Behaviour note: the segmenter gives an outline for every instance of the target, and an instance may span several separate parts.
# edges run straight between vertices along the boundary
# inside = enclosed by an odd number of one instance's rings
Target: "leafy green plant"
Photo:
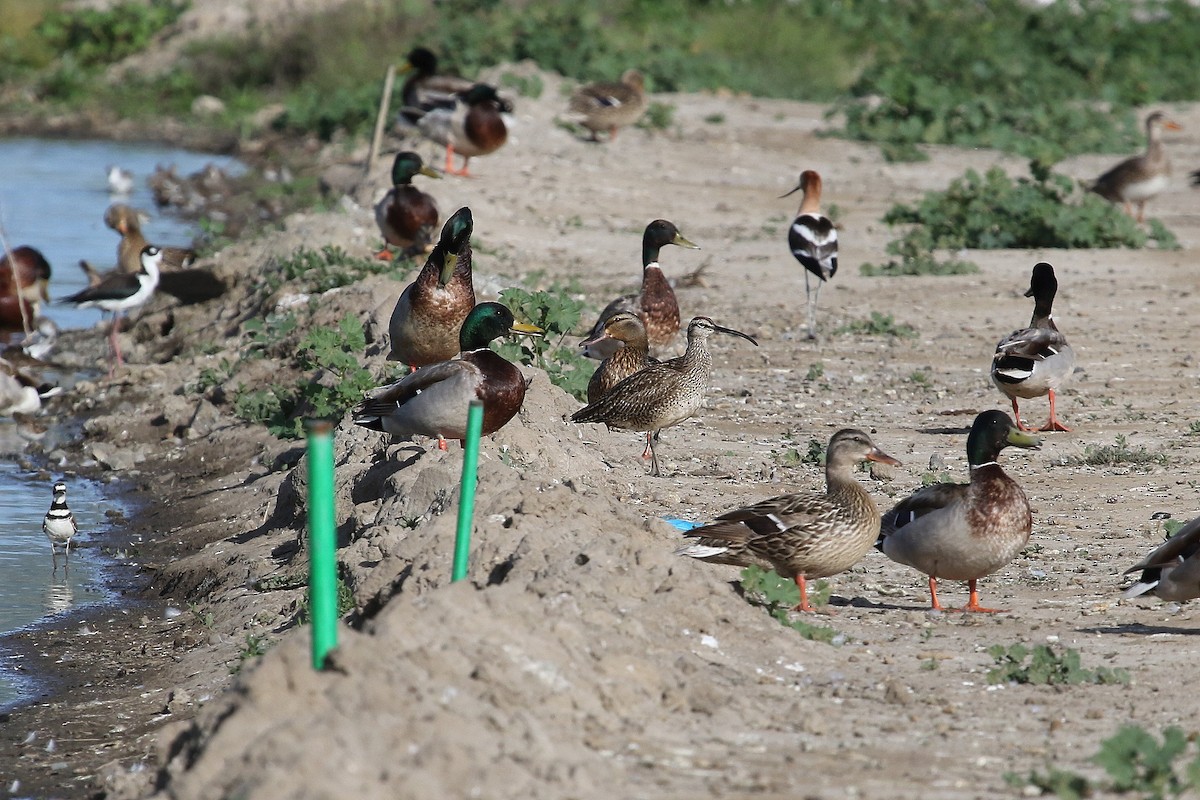
[[[85,7],[50,11],[35,29],[35,34],[56,51],[70,54],[76,62],[85,67],[96,67],[114,63],[127,56],[145,49],[158,31],[177,20],[188,9],[189,3],[172,0],[149,0],[149,2],[120,2],[103,10]]]
[[[840,645],[844,638],[839,632],[830,627],[813,625],[800,619],[793,619],[791,612],[800,601],[799,590],[794,581],[782,577],[773,571],[750,565],[741,571],[740,584],[744,596],[751,604],[761,606],[780,623],[795,630],[807,639]],[[827,604],[830,594],[830,587],[826,581],[817,581],[809,586],[808,596],[809,604],[815,606]]]
[[[348,569],[340,560],[337,565],[336,584],[336,614],[340,619],[355,609],[356,605],[353,592],[347,579]],[[297,623],[303,625],[311,622],[310,595],[306,592],[299,600],[296,619]]]
[[[1152,452],[1144,445],[1133,447],[1128,444],[1127,437],[1123,434],[1118,434],[1113,445],[1086,445],[1083,457],[1070,457],[1065,462],[1070,466],[1116,466],[1121,465],[1144,466],[1154,465],[1165,466],[1170,463],[1170,457],[1164,452]]]
[[[402,265],[408,265],[412,262],[393,263],[376,259],[353,257],[337,246],[327,245],[317,251],[303,246],[294,251],[287,257],[275,260],[264,272],[267,287],[272,292],[287,282],[298,281],[308,290],[315,293],[323,293],[331,289],[352,284],[371,274],[394,274],[397,278],[403,275]]]
[[[940,483],[952,482],[952,475],[948,472],[943,472],[927,471],[922,474],[921,483],[923,487]]]
[[[500,293],[500,301],[509,308],[517,319],[542,328],[545,333],[543,337],[524,337],[519,341],[505,341],[496,343],[494,347],[500,354],[511,360],[544,369],[550,381],[579,400],[586,399],[588,381],[594,371],[594,365],[574,348],[564,344],[565,337],[580,323],[583,304],[562,287],[553,286],[548,290],[528,290],[516,287],[506,289]]]
[[[636,127],[651,130],[660,131],[669,129],[674,121],[675,106],[657,101],[651,101],[644,114],[636,124]]]
[[[904,323],[897,323],[891,314],[884,314],[873,311],[868,319],[851,321],[834,330],[834,335],[840,335],[847,334],[873,336],[892,336],[898,338],[915,338],[919,335],[916,329]]]
[[[264,635],[247,634],[243,646],[238,654],[238,660],[230,669],[231,674],[238,674],[248,660],[262,656],[269,650],[270,644]]]
[[[1125,725],[1103,743],[1091,761],[1104,769],[1108,779],[1106,783],[1094,783],[1082,775],[1052,767],[1045,773],[1031,771],[1026,777],[1009,772],[1004,779],[1014,787],[1032,786],[1066,800],[1078,800],[1091,796],[1097,791],[1133,794],[1142,800],[1163,800],[1193,795],[1200,787],[1200,749],[1196,745],[1195,739],[1176,726],[1165,728],[1161,740],[1138,725]]]
[[[1092,670],[1082,668],[1079,651],[1072,649],[1059,653],[1048,645],[1037,645],[1031,648],[1019,643],[1008,646],[994,645],[987,650],[998,665],[987,672],[988,684],[1014,683],[1040,685],[1117,684],[1127,685],[1130,679],[1127,670],[1102,667]]]
[[[823,377],[824,373],[823,362],[815,362],[810,364],[805,376],[805,380],[810,382]]]

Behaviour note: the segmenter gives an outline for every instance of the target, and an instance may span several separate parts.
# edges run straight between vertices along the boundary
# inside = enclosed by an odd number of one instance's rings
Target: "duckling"
[[[757,347],[757,341],[750,335],[718,325],[707,317],[699,316],[692,319],[688,328],[688,346],[682,358],[672,363],[653,364],[620,381],[599,399],[574,413],[571,418],[575,423],[602,422],[612,428],[647,432],[646,448],[642,457],[651,461],[651,476],[661,475],[652,442],[661,429],[679,424],[693,416],[703,404],[709,387],[712,358],[706,344],[712,333],[721,333],[746,339]]]
[[[437,179],[441,176],[423,163],[419,155],[409,150],[396,155],[392,170],[392,187],[375,207],[375,219],[385,241],[384,247],[375,257],[381,260],[392,260],[388,245],[400,248],[403,255],[424,251],[430,244],[433,232],[438,224],[439,212],[434,198],[412,185],[412,178],[418,174]]]
[[[668,345],[674,341],[680,326],[680,311],[674,292],[664,275],[658,259],[662,246],[673,245],[699,250],[699,246],[684,237],[674,223],[664,219],[657,219],[648,224],[643,234],[642,253],[642,281],[640,293],[621,296],[609,303],[600,314],[587,339],[595,343],[585,346],[584,354],[591,358],[603,359],[612,355],[618,346],[614,340],[604,340],[603,335],[605,323],[612,316],[622,311],[629,311],[638,315],[645,325],[649,345],[656,348]]]
[[[794,579],[801,597],[797,610],[812,611],[807,598],[806,579],[828,577],[846,571],[859,562],[877,540],[880,530],[880,512],[866,490],[853,478],[853,467],[864,460],[899,466],[900,462],[878,448],[864,431],[844,428],[831,437],[826,452],[826,493],[806,492],[779,496],[720,515],[715,522],[684,533],[697,541],[678,549],[676,553],[711,562],[744,566],[768,564],[782,576]]]
[[[1092,185],[1089,190],[1114,203],[1121,202],[1127,214],[1133,216],[1131,204],[1137,204],[1136,220],[1140,223],[1144,221],[1144,209],[1146,202],[1168,188],[1171,169],[1162,140],[1162,130],[1180,131],[1183,127],[1170,119],[1162,112],[1157,111],[1150,114],[1145,121],[1146,134],[1148,143],[1145,153],[1125,160],[1103,174]]]
[[[502,147],[507,140],[508,129],[503,115],[512,111],[511,104],[500,97],[495,88],[485,83],[476,83],[469,90],[457,92],[448,100],[430,102],[419,108],[404,108],[401,113],[428,138],[446,146],[446,163],[444,171],[448,174],[469,176],[468,166],[470,158],[490,154]],[[464,157],[462,169],[454,168],[455,151]]]
[[[522,407],[527,384],[521,370],[487,347],[491,341],[505,334],[541,335],[542,329],[515,321],[510,310],[500,303],[488,302],[475,306],[461,325],[459,354],[452,359],[425,366],[394,383],[373,390],[355,410],[353,420],[356,424],[403,439],[416,435],[437,437],[439,449],[446,449],[445,438],[465,439],[469,403],[475,399],[482,401],[484,410],[482,435],[490,435],[508,423]]]
[[[1125,575],[1141,570],[1142,573],[1137,582],[1126,590],[1123,596],[1129,598],[1152,594],[1166,601],[1181,602],[1200,597],[1200,516],[1182,527],[1170,538],[1141,561],[1125,571]]]
[[[1071,431],[1056,417],[1055,392],[1073,375],[1075,359],[1073,350],[1052,319],[1051,312],[1058,285],[1053,266],[1042,261],[1033,267],[1030,289],[1024,295],[1034,298],[1035,306],[1029,327],[1015,331],[998,343],[993,359],[990,375],[995,386],[1010,399],[1019,430],[1028,430],[1020,420],[1017,398],[1049,397],[1050,418],[1040,431]]]
[[[798,212],[789,229],[788,238],[789,246],[794,256],[804,268],[808,318],[808,339],[816,339],[816,307],[821,285],[835,276],[838,265],[838,236],[836,227],[832,221],[820,211],[822,179],[815,170],[806,170],[801,173],[797,187],[780,197],[787,197],[797,191],[803,192]],[[810,285],[810,274],[819,280],[814,287]]]
[[[462,207],[443,224],[439,240],[414,282],[404,289],[393,310],[389,321],[390,351],[386,359],[405,363],[414,368],[447,360],[459,352],[459,332],[463,321],[475,306],[470,239],[473,231],[473,218],[470,208]]]
[[[937,580],[944,579],[969,582],[969,600],[962,612],[997,612],[979,605],[977,581],[1007,565],[1027,545],[1032,527],[1032,513],[1024,491],[996,462],[1000,451],[1009,446],[1037,449],[1041,440],[1017,428],[1005,412],[993,410],[980,413],[974,421],[966,444],[970,474],[969,484],[939,483],[920,489],[884,514],[877,548],[897,563],[908,565],[928,575],[932,610],[943,610],[937,595]]]
[[[590,132],[592,141],[598,141],[597,131],[605,130],[609,131],[609,141],[615,140],[618,128],[635,124],[648,108],[643,75],[637,69],[629,69],[622,74],[620,82],[600,82],[584,85],[575,90],[569,101],[568,117],[578,122]]]

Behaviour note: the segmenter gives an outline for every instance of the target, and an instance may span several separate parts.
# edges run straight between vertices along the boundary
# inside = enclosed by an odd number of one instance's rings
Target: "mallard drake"
[[[474,307],[463,322],[459,336],[461,350],[455,358],[426,366],[389,385],[373,390],[355,410],[353,420],[356,424],[403,439],[416,435],[438,437],[440,449],[445,449],[445,438],[461,439],[465,437],[469,402],[475,399],[482,401],[484,409],[482,435],[490,435],[505,425],[520,409],[526,393],[526,383],[521,370],[487,347],[491,341],[505,334],[540,335],[543,331],[535,326],[515,322],[511,310],[499,303],[487,302]]]
[[[591,347],[603,340],[611,340],[621,343],[619,347],[597,367],[589,381],[587,392],[587,403],[594,403],[620,381],[655,362],[648,356],[648,344],[645,326],[640,317],[629,311],[622,311],[612,316],[606,321],[600,337],[583,341],[581,347]]]
[[[852,475],[855,465],[866,460],[898,466],[901,462],[880,450],[863,430],[843,429],[831,436],[826,453],[826,493],[806,492],[783,495],[720,515],[712,524],[693,529],[684,535],[697,540],[679,549],[676,553],[707,561],[743,566],[768,564],[783,577],[793,578],[800,592],[799,610],[812,611],[807,599],[806,579],[826,577],[844,572],[859,562],[877,540],[880,530],[880,513],[871,497]]]
[[[392,312],[389,323],[390,349],[387,360],[403,362],[414,368],[447,360],[460,351],[460,329],[463,321],[475,306],[475,296],[472,277],[472,253],[470,242],[473,229],[473,217],[469,207],[462,207],[443,224],[439,240],[416,279],[403,290]]]
[[[208,270],[194,267],[197,255],[194,249],[183,247],[155,245],[162,254],[162,271],[158,288],[186,304],[202,302],[221,296],[227,290],[224,282]],[[140,227],[147,218],[146,214],[126,204],[118,203],[112,205],[106,210],[104,218],[106,225],[121,235],[117,250],[117,270],[130,274],[137,274],[141,269],[141,254],[149,244]],[[91,286],[96,286],[105,275],[88,266],[84,270]]]
[[[801,173],[797,186],[780,198],[787,197],[797,191],[803,191],[802,198],[797,214],[788,231],[788,241],[792,254],[804,268],[808,319],[808,338],[816,339],[816,307],[821,285],[835,275],[838,267],[838,236],[835,224],[820,211],[822,179],[816,171],[806,170]],[[819,280],[814,286],[810,284],[810,274]]]
[[[1056,417],[1055,392],[1073,375],[1075,359],[1073,350],[1052,319],[1051,312],[1058,285],[1053,266],[1042,261],[1034,266],[1030,286],[1025,296],[1034,298],[1035,306],[1029,327],[1015,331],[1000,341],[996,348],[990,372],[992,381],[1001,392],[1010,398],[1017,427],[1021,430],[1028,430],[1020,419],[1017,399],[1049,395],[1050,417],[1042,431],[1071,431]]]
[[[1001,469],[997,461],[1000,451],[1009,445],[1025,448],[1040,448],[1040,439],[1018,429],[1006,413],[992,409],[976,416],[967,440],[970,483],[939,483],[922,488],[884,514],[877,548],[897,563],[908,565],[928,575],[932,609],[943,610],[937,595],[937,579],[968,581],[970,602],[961,610],[972,612],[995,612],[978,604],[977,581],[1007,565],[1026,545],[1032,529],[1032,513],[1023,489]]]
[[[142,270],[133,275],[117,270],[107,273],[99,283],[60,300],[59,302],[71,303],[83,308],[96,307],[113,314],[110,332],[110,345],[113,358],[109,372],[111,377],[115,368],[123,364],[117,336],[121,316],[123,312],[142,306],[152,297],[158,285],[163,256],[160,249],[149,244],[141,252]]]
[[[596,422],[605,424],[612,428],[647,432],[647,444],[642,458],[651,460],[651,475],[659,477],[660,473],[653,445],[653,439],[661,429],[678,424],[693,416],[704,403],[709,386],[712,358],[707,346],[708,338],[714,333],[721,333],[746,339],[757,346],[757,341],[747,334],[715,324],[709,317],[698,316],[692,319],[688,328],[688,346],[682,358],[666,363],[652,364],[617,383],[599,399],[574,413],[570,419],[579,423]]]
[[[0,252],[0,329],[21,330],[28,334],[34,331],[41,301],[49,301],[48,286],[51,275],[51,267],[39,250],[28,246],[20,246],[7,253]]]
[[[409,150],[396,154],[392,170],[392,187],[375,206],[375,218],[386,245],[375,257],[388,261],[392,257],[387,245],[400,248],[403,254],[424,251],[430,243],[439,220],[439,212],[434,198],[412,185],[413,177],[418,174],[437,179],[441,176],[423,163],[419,155]]]
[[[411,72],[402,87],[401,92],[402,103],[405,108],[418,109],[451,99],[456,93],[468,91],[475,82],[457,76],[438,74],[438,59],[432,51],[423,47],[416,47],[409,52],[404,63],[399,70],[402,74]]]
[[[584,354],[592,358],[606,359],[616,351],[617,342],[603,339],[604,324],[612,316],[623,311],[635,313],[643,320],[650,347],[663,347],[674,341],[680,326],[680,313],[677,299],[659,264],[659,256],[662,246],[673,245],[699,250],[701,248],[683,236],[674,223],[663,219],[651,221],[644,231],[642,247],[642,281],[640,293],[621,296],[608,304],[601,313],[585,341],[594,341],[594,344],[585,347]]]
[[[1186,524],[1145,558],[1122,573],[1127,575],[1140,570],[1142,573],[1137,582],[1127,589],[1123,596],[1128,599],[1150,593],[1166,601],[1182,602],[1200,597],[1200,516]]]
[[[1163,112],[1156,111],[1150,114],[1145,121],[1147,148],[1143,154],[1125,160],[1103,174],[1092,185],[1089,189],[1113,203],[1122,203],[1127,214],[1134,215],[1130,204],[1137,204],[1136,220],[1143,222],[1145,203],[1167,188],[1171,171],[1162,140],[1162,130],[1182,131],[1181,126],[1167,117]]]
[[[648,107],[642,74],[633,68],[623,73],[620,82],[600,82],[583,85],[574,91],[569,101],[568,117],[590,131],[592,141],[598,141],[597,133],[603,130],[609,132],[609,141],[615,140],[618,128],[635,124]]]
[[[511,104],[500,97],[494,87],[483,83],[476,83],[468,90],[457,92],[447,100],[433,100],[418,108],[405,107],[401,113],[428,138],[446,146],[445,173],[465,176],[469,176],[468,165],[471,157],[486,155],[496,151],[507,142],[507,127],[503,114],[512,111]],[[454,167],[454,152],[465,157],[460,171]]]

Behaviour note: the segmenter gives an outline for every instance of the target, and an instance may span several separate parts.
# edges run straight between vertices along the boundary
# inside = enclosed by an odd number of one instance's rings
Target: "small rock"
[[[216,97],[211,95],[200,95],[195,98],[191,105],[191,114],[198,116],[215,116],[224,113],[226,109],[226,105],[223,101]]]

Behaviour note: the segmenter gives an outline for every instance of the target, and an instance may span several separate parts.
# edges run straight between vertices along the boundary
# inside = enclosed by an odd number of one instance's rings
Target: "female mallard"
[[[598,141],[597,133],[602,130],[609,131],[609,141],[615,140],[618,128],[634,124],[648,108],[643,75],[633,68],[622,74],[620,82],[598,82],[579,87],[571,96],[568,109],[568,116],[590,131],[592,141]]]
[[[1017,427],[1021,430],[1028,430],[1020,420],[1017,398],[1031,398],[1048,395],[1050,407],[1049,421],[1039,430],[1070,432],[1056,417],[1055,391],[1073,375],[1075,359],[1073,350],[1062,333],[1058,331],[1051,315],[1058,284],[1052,266],[1042,261],[1033,268],[1030,288],[1024,295],[1034,297],[1035,306],[1029,327],[1012,333],[998,343],[989,375],[997,388],[1011,400]]]
[[[680,328],[680,313],[677,299],[658,262],[660,250],[667,245],[677,245],[685,248],[700,250],[699,246],[685,238],[671,221],[659,219],[650,223],[643,232],[642,261],[643,267],[641,293],[621,296],[608,304],[589,333],[588,340],[598,340],[598,344],[585,347],[585,355],[592,358],[608,358],[616,349],[615,343],[601,341],[605,323],[610,317],[622,311],[630,311],[643,319],[650,347],[668,346],[675,338]]]
[[[979,605],[976,582],[1010,562],[1025,547],[1031,533],[1032,515],[1025,493],[996,463],[1000,451],[1010,445],[1026,448],[1038,448],[1041,441],[1016,427],[1006,413],[994,410],[977,415],[967,440],[970,483],[939,483],[922,488],[883,515],[881,535],[876,546],[892,560],[928,574],[932,609],[943,610],[937,595],[938,578],[969,582],[969,601],[962,611],[994,612]]]
[[[1125,590],[1124,597],[1129,598],[1151,593],[1166,601],[1181,602],[1200,597],[1200,516],[1186,524],[1170,538],[1137,564],[1125,571],[1125,575],[1141,569],[1142,573],[1137,583]]]
[[[756,340],[747,334],[717,325],[707,317],[694,317],[688,327],[688,345],[683,357],[666,363],[652,364],[620,381],[601,397],[573,414],[571,420],[580,423],[595,422],[604,423],[612,428],[647,432],[646,445],[642,458],[651,460],[651,475],[659,476],[660,472],[653,446],[653,439],[660,430],[680,423],[693,416],[703,404],[708,390],[712,360],[706,342],[713,333],[722,333],[746,339],[757,346]]]
[[[798,212],[789,229],[788,238],[789,246],[794,256],[804,268],[808,319],[808,338],[816,339],[816,307],[821,285],[835,275],[838,265],[838,236],[835,224],[820,211],[822,180],[816,171],[806,170],[801,173],[797,186],[781,197],[786,197],[799,190],[803,192]],[[810,274],[818,279],[814,289],[810,284]]]
[[[49,301],[48,288],[52,268],[39,250],[28,246],[20,246],[7,253],[0,251],[0,329],[21,330],[28,334],[35,329],[41,301]]]
[[[800,593],[799,611],[812,611],[807,599],[806,580],[839,574],[857,564],[879,538],[880,512],[866,490],[854,479],[853,468],[864,460],[896,465],[901,463],[877,448],[868,435],[857,429],[843,429],[831,436],[826,455],[826,493],[806,492],[779,496],[720,515],[712,524],[688,531],[685,536],[698,540],[679,549],[677,553],[706,561],[743,566],[770,564],[781,576],[794,579]]]
[[[1167,188],[1171,169],[1162,140],[1162,130],[1181,131],[1181,126],[1166,117],[1164,113],[1155,111],[1146,118],[1145,125],[1148,144],[1145,152],[1120,163],[1099,177],[1089,189],[1113,203],[1121,202],[1127,214],[1133,215],[1131,204],[1137,204],[1136,220],[1143,222],[1145,203]]]
[[[631,311],[619,312],[608,319],[599,338],[586,340],[580,346],[587,347],[597,344],[602,340],[612,340],[620,343],[620,347],[602,362],[592,375],[587,388],[587,402],[594,403],[620,381],[653,363],[648,354],[648,344],[645,326],[639,317]]]
[[[375,207],[376,222],[385,241],[385,247],[375,256],[382,260],[390,260],[392,256],[387,246],[390,245],[401,249],[403,255],[424,251],[430,243],[439,219],[439,212],[434,198],[412,185],[413,177],[418,174],[433,178],[440,178],[439,174],[424,164],[418,154],[406,150],[395,157],[392,170],[392,187]]]
[[[403,109],[402,114],[428,138],[446,146],[445,173],[465,176],[469,176],[468,165],[471,157],[490,154],[504,145],[507,139],[507,127],[503,114],[512,111],[511,104],[501,98],[494,87],[483,83],[476,83],[469,89],[456,93],[446,100],[433,100],[420,107]],[[454,169],[454,155],[455,151],[464,157],[462,170]]]
[[[475,306],[472,276],[472,254],[470,243],[473,227],[473,218],[469,207],[462,207],[443,226],[439,240],[414,282],[404,289],[392,312],[389,324],[391,348],[386,359],[403,362],[414,368],[447,360],[460,351],[460,331],[463,321]]]
[[[445,449],[445,438],[464,439],[469,402],[480,399],[484,410],[482,434],[489,435],[504,426],[521,409],[527,385],[521,370],[487,347],[491,341],[505,334],[539,335],[541,328],[516,322],[510,310],[499,303],[487,302],[474,307],[461,326],[460,341],[461,351],[455,358],[426,366],[389,385],[372,390],[355,410],[353,420],[356,424],[403,439],[419,435],[439,438],[439,448]]]

